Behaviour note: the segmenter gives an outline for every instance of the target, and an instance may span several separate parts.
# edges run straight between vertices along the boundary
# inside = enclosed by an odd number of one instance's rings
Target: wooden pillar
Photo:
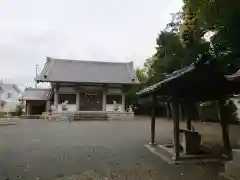
[[[76,111],[79,111],[80,109],[80,92],[78,90],[76,93]]]
[[[182,103],[180,101],[178,104],[179,116],[179,120],[181,120],[182,122],[183,118],[182,107]]]
[[[126,102],[125,98],[125,95],[126,94],[122,93],[122,109],[124,113],[125,111],[125,100]]]
[[[153,103],[152,101],[152,107],[151,122],[151,140],[150,144],[152,145],[156,144],[155,139],[155,121],[156,111],[156,107],[157,101],[156,96],[154,93],[152,96]]]
[[[221,123],[222,133],[223,143],[225,152],[227,156],[231,159],[232,159],[232,149],[230,144],[228,128],[228,122],[227,122],[228,120],[225,114],[224,103],[225,105],[225,100],[222,99],[218,101],[219,108],[218,109],[218,115]]]
[[[175,156],[175,160],[178,160],[180,156],[180,149],[179,134],[179,108],[177,99],[172,99],[171,106],[173,118],[174,126],[174,142]]]
[[[187,130],[191,130],[192,129],[191,126],[192,128],[191,119],[190,113],[190,109],[189,105],[190,107],[190,103],[188,100],[185,104],[185,108],[186,112],[185,110],[186,115],[185,113],[186,118],[186,122]]]
[[[108,87],[109,86],[105,85],[104,84],[102,92],[103,94],[102,106],[102,110],[106,112],[107,110],[107,97]]]
[[[168,100],[165,100],[165,101],[166,115],[169,120],[171,118],[170,113],[169,105]]]
[[[59,97],[59,88],[57,85],[54,89],[54,102],[55,110],[58,111]]]
[[[103,91],[103,95],[102,108],[103,111],[106,111],[106,91]]]
[[[191,119],[189,115],[190,114],[187,114],[187,118],[186,122],[187,130],[191,130],[192,128],[190,127],[192,127],[191,123]]]
[[[26,115],[31,115],[32,114],[31,109],[31,102],[30,104],[27,100],[26,102]]]

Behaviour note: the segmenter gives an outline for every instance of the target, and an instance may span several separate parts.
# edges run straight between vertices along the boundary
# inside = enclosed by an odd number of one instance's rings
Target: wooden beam
[[[231,159],[232,159],[232,149],[230,144],[228,128],[228,120],[225,114],[225,110],[226,111],[224,107],[225,102],[226,101],[222,99],[218,101],[219,108],[218,109],[218,115],[221,123],[222,133],[223,143],[225,152],[227,156]]]
[[[155,143],[156,145],[155,138],[155,123],[156,113],[156,109],[157,101],[156,96],[154,93],[152,96],[153,101],[152,106],[151,123],[151,140],[150,144],[154,145]]]
[[[174,144],[175,156],[175,160],[178,160],[180,157],[180,150],[179,133],[179,106],[178,106],[179,104],[177,100],[178,99],[172,99],[171,106],[173,118],[174,126]]]

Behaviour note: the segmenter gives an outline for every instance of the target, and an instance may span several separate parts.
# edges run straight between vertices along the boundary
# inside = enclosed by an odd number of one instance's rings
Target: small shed
[[[41,115],[42,113],[47,111],[47,102],[51,99],[52,95],[52,90],[50,89],[32,88],[26,88],[21,98],[19,99],[25,101],[25,107],[26,115]]]
[[[155,144],[155,118],[156,110],[157,96],[159,96],[163,99],[170,105],[167,111],[171,111],[172,116],[174,123],[174,134],[173,138],[175,154],[174,155],[175,161],[182,157],[180,157],[180,137],[179,120],[181,117],[181,106],[187,102],[217,101],[219,106],[219,118],[221,122],[223,141],[225,152],[226,155],[231,158],[231,148],[229,140],[228,130],[227,125],[228,124],[226,115],[224,113],[224,106],[227,98],[234,93],[239,92],[240,88],[240,84],[229,80],[228,78],[216,71],[212,62],[210,61],[205,62],[199,61],[185,68],[176,71],[163,80],[138,92],[137,94],[142,97],[147,96],[152,96],[153,100],[152,108],[151,127],[151,144]],[[191,117],[187,115],[187,122],[186,126],[189,131],[191,130]]]

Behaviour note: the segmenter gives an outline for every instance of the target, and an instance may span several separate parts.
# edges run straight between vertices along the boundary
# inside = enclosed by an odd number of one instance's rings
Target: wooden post
[[[155,141],[155,123],[156,109],[156,102],[157,104],[156,100],[157,102],[156,96],[154,93],[152,96],[153,101],[152,106],[151,123],[151,140],[150,144],[152,145],[156,144]]]
[[[170,111],[169,107],[168,100],[165,100],[165,101],[166,115],[168,119],[172,118],[170,116]]]
[[[224,108],[225,100],[222,99],[218,101],[219,108],[218,109],[218,115],[221,123],[222,133],[223,143],[226,154],[231,160],[232,158],[232,149],[230,143],[229,137],[228,126],[227,117],[225,115],[225,110]]]
[[[54,101],[55,111],[57,112],[58,111],[59,97],[59,87],[57,83],[56,86],[54,89]]]
[[[173,99],[171,103],[172,115],[173,115],[174,129],[174,142],[175,156],[175,160],[178,160],[180,156],[180,149],[179,134],[179,108],[178,103],[176,99]]]
[[[187,115],[187,122],[186,120],[187,126],[187,130],[189,130],[189,132],[192,128],[190,127],[192,127],[191,123],[191,119],[188,113]]]
[[[182,105],[180,101],[178,104],[179,116],[179,120],[181,120],[182,122],[183,118],[182,109]]]
[[[80,109],[80,92],[77,91],[76,94],[76,111],[79,111]]]
[[[191,130],[192,129],[191,126],[192,128],[191,121],[190,110],[189,105],[190,107],[189,102],[190,101],[186,101],[185,105],[186,113],[186,122],[187,130]]]

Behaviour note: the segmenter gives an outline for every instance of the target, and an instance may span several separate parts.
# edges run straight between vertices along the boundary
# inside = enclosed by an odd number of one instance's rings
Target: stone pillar
[[[79,111],[80,109],[80,92],[77,91],[76,94],[76,111]]]
[[[124,113],[125,111],[125,94],[122,94],[122,109]]]
[[[59,97],[59,87],[55,87],[54,90],[54,102],[55,110],[58,111]]]
[[[103,95],[102,106],[103,111],[106,111],[106,93],[107,92],[103,91]]]

